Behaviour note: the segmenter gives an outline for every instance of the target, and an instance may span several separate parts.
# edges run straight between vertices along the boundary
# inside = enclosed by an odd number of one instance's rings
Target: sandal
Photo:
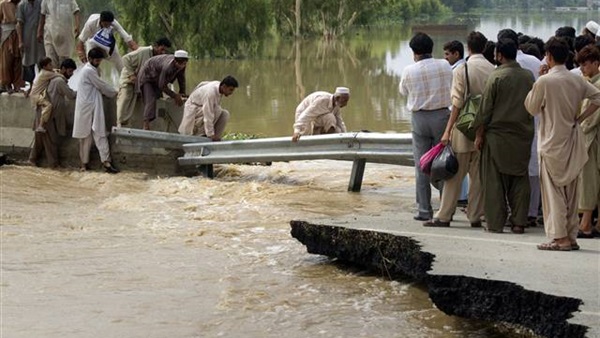
[[[579,247],[578,243],[574,242],[575,243],[571,242],[571,250],[574,251],[580,250],[580,245]]]
[[[538,250],[553,251],[571,251],[572,249],[571,243],[570,245],[564,246],[559,245],[556,241],[551,241],[553,242],[543,243],[537,246]]]
[[[524,228],[521,226],[515,225],[511,227],[511,232],[517,234],[524,234]]]
[[[595,237],[593,232],[586,233],[581,230],[579,230],[577,234],[577,238],[587,239]]]

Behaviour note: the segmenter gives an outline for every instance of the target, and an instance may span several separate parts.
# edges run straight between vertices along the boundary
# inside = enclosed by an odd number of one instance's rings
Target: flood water
[[[408,281],[395,281],[339,265],[331,259],[306,253],[306,248],[290,236],[289,220],[350,215],[376,215],[384,211],[412,212],[413,202],[413,168],[368,164],[361,193],[347,193],[351,163],[331,161],[305,161],[259,166],[222,165],[215,180],[179,177],[152,177],[139,173],[109,174],[13,166],[0,168],[1,256],[1,337],[297,337],[510,337],[491,324],[447,316],[433,306],[423,288]],[[401,69],[412,62],[407,42],[411,34],[410,26],[362,29],[344,43],[305,42],[299,45],[283,41],[269,43],[263,58],[250,60],[193,62],[187,72],[190,88],[200,80],[220,78],[229,73],[237,77],[242,87],[222,104],[233,113],[228,131],[275,136],[289,135],[295,106],[301,97],[315,90],[331,90],[340,84],[352,88],[352,100],[343,115],[350,130],[406,131],[410,121],[397,90]],[[509,26],[545,38],[562,25],[583,26],[589,14],[545,15],[512,18],[483,17],[469,22],[492,38],[497,30]],[[441,43],[467,35],[463,32],[435,36],[437,57],[441,55]]]

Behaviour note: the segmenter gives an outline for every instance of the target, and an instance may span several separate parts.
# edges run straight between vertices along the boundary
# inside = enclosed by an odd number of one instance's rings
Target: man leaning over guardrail
[[[231,76],[227,76],[221,81],[204,81],[197,85],[185,103],[182,121],[178,129],[179,134],[204,136],[210,138],[214,141],[220,141],[222,137],[230,115],[228,111],[221,108],[220,104],[222,96],[230,96],[239,85],[236,79]]]
[[[341,115],[340,109],[346,106],[350,97],[350,92],[348,88],[344,87],[337,87],[334,94],[322,91],[314,92],[303,99],[296,109],[295,116],[294,131],[292,141],[297,142],[301,135],[311,135],[337,133],[341,133],[346,132],[346,127]]]

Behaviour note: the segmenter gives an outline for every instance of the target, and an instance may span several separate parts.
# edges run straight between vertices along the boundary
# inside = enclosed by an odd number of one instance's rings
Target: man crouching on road
[[[292,141],[296,142],[300,139],[301,135],[311,135],[337,133],[342,133],[346,132],[346,127],[341,115],[340,109],[346,106],[350,97],[349,89],[345,87],[337,87],[334,94],[322,91],[314,92],[303,99],[296,109],[295,117],[294,130]]]
[[[184,106],[183,118],[178,130],[180,134],[204,136],[210,138],[214,141],[220,141],[222,137],[230,115],[228,111],[221,108],[220,102],[222,97],[231,95],[239,85],[236,79],[231,76],[227,76],[221,81],[202,81],[191,93]]]

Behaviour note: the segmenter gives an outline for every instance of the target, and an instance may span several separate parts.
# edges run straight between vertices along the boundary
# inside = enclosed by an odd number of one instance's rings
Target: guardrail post
[[[366,163],[366,159],[356,159],[353,161],[353,165],[349,184],[348,191],[356,192],[360,192]]]
[[[208,164],[206,165],[200,165],[199,164],[198,169],[202,176],[213,179],[214,177],[213,165],[212,164]]]

